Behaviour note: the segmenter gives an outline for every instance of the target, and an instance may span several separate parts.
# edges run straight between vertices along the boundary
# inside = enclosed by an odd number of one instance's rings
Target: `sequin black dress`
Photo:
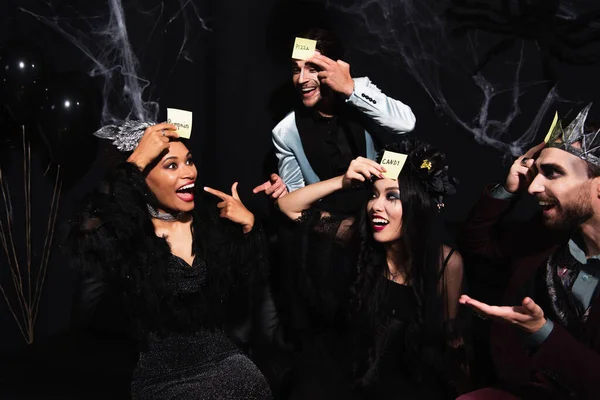
[[[98,276],[118,297],[131,322],[131,332],[139,340],[140,356],[132,378],[132,398],[138,399],[271,399],[269,385],[259,370],[232,340],[228,332],[244,322],[252,306],[251,295],[254,286],[265,279],[266,271],[262,234],[258,225],[245,236],[240,227],[220,219],[211,198],[197,194],[192,226],[194,257],[193,266],[172,254],[166,240],[156,236],[146,205],[155,201],[142,176],[135,166],[126,163],[118,168],[98,191],[87,197],[71,228],[68,243],[73,262],[84,274]]]
[[[169,333],[163,336],[150,333],[147,340],[148,349],[141,353],[138,363],[133,375],[132,388],[133,399],[265,399],[270,398],[269,388],[262,374],[258,369],[225,334],[223,330],[201,329],[192,333]],[[206,263],[195,257],[192,267],[177,256],[172,256],[167,269],[171,281],[180,295],[191,294],[201,291],[206,285]]]

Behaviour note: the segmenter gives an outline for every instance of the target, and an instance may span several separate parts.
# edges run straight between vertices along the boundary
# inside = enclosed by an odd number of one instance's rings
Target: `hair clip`
[[[422,169],[424,169],[431,170],[432,166],[432,164],[428,159],[424,159],[420,167]]]

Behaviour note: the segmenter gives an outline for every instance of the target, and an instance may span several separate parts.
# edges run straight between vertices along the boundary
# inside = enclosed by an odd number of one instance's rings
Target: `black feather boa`
[[[244,318],[250,306],[251,288],[266,279],[267,267],[265,244],[260,227],[256,225],[250,233],[244,235],[240,226],[218,217],[215,199],[199,190],[197,194],[192,226],[195,254],[206,263],[206,279],[198,291],[187,293],[178,292],[169,279],[167,268],[172,255],[165,239],[156,236],[146,204],[157,205],[156,199],[149,189],[141,172],[132,164],[124,163],[114,170],[100,188],[85,198],[80,209],[72,221],[65,247],[73,266],[85,274],[100,277],[119,293],[136,335],[143,340],[149,332],[164,334],[170,332],[193,332],[202,328],[207,329],[223,328]]]

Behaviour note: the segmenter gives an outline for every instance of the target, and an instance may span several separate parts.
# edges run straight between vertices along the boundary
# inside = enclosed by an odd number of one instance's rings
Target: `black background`
[[[458,194],[445,202],[444,218],[456,225],[463,220],[484,184],[502,180],[510,159],[506,154],[477,142],[471,134],[435,110],[430,99],[401,63],[386,54],[359,52],[353,45],[355,38],[362,38],[361,47],[373,40],[357,22],[319,1],[281,0],[226,0],[193,2],[209,29],[202,29],[194,14],[187,13],[190,23],[186,57],[177,57],[185,27],[178,1],[124,1],[130,40],[140,62],[140,75],[151,80],[151,88],[145,94],[161,104],[160,118],[164,119],[166,106],[194,111],[193,136],[190,146],[197,160],[201,184],[228,191],[233,181],[240,181],[240,194],[249,207],[261,215],[270,215],[269,202],[263,195],[252,195],[251,188],[263,182],[274,169],[270,129],[289,111],[294,99],[291,87],[289,56],[293,36],[302,29],[315,25],[337,30],[345,43],[353,77],[368,76],[385,93],[410,105],[417,117],[416,134],[447,152],[453,173],[461,183]],[[79,70],[88,71],[91,65],[79,50],[58,33],[18,8],[23,8],[42,15],[73,15],[73,9],[83,16],[106,13],[106,3],[97,1],[12,1],[1,0],[0,46],[17,38],[25,38],[41,46],[57,71]],[[99,182],[107,166],[105,143],[101,143],[93,166],[77,183],[63,192],[52,254],[43,291],[35,333],[37,342],[69,329],[70,313],[76,277],[66,267],[59,248],[61,234],[78,200]],[[565,100],[559,107],[566,110],[594,100],[599,86],[598,65],[576,66],[551,58],[561,97]],[[44,177],[46,164],[41,161],[39,147],[34,146],[32,178],[34,269],[39,260],[44,238],[52,189],[52,170]],[[515,46],[493,59],[484,71],[491,81],[508,81],[522,42],[525,62],[521,78],[527,81],[545,80],[538,46],[531,40],[519,41]],[[22,146],[17,140],[3,156],[2,166],[10,187],[15,219],[15,243],[21,255],[24,251],[22,161]],[[474,117],[482,97],[454,76],[441,75],[440,84],[458,113],[468,120]],[[25,344],[4,301],[0,298],[0,354],[18,354]],[[530,89],[520,102],[522,111],[509,130],[515,138],[527,127],[553,82]],[[11,300],[13,295],[4,251],[0,249],[0,280]],[[482,33],[479,51],[496,42],[501,36]],[[91,149],[72,147],[69,152],[87,152]],[[162,16],[155,21],[156,10],[162,8]],[[8,135],[7,128],[0,128],[0,134]],[[546,126],[551,116],[546,116],[542,127]],[[537,140],[545,134],[541,128]],[[35,128],[29,132],[35,138]]]

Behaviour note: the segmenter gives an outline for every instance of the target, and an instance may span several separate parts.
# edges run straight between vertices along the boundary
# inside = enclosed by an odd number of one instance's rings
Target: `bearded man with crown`
[[[600,277],[600,139],[598,128],[586,121],[591,103],[565,129],[560,121],[552,127],[545,140],[514,161],[504,183],[487,187],[471,213],[461,235],[461,252],[497,261],[508,269],[508,278],[501,304],[489,305],[465,295],[461,296],[460,303],[470,308],[480,317],[491,321],[491,351],[498,379],[497,387],[483,389],[460,396],[459,400],[495,399],[600,399],[600,299],[597,294]],[[532,220],[517,224],[505,224],[504,218],[527,193],[536,199],[541,209]]]

